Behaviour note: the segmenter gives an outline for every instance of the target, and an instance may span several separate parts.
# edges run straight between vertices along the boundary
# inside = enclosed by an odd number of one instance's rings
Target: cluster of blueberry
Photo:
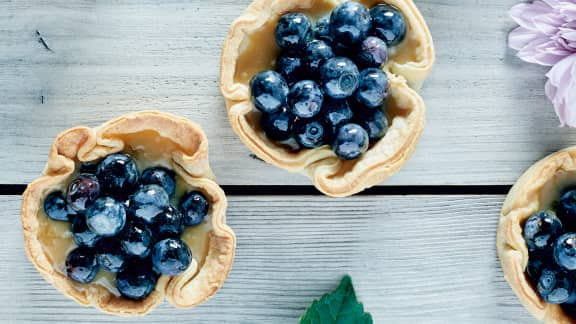
[[[204,195],[196,191],[189,192],[182,197],[178,208],[171,205],[171,199],[174,195],[176,186],[175,174],[169,170],[158,167],[147,169],[140,175],[133,159],[127,154],[118,153],[109,155],[98,163],[89,163],[82,165],[80,173],[69,185],[65,194],[58,191],[50,193],[44,201],[44,210],[51,220],[71,222],[71,230],[74,240],[78,246],[68,254],[66,261],[66,274],[71,280],[81,283],[93,282],[100,268],[116,274],[116,287],[123,296],[130,299],[138,300],[146,297],[154,290],[159,275],[177,275],[186,270],[192,261],[192,254],[186,243],[180,239],[185,226],[194,226],[200,224],[208,213],[209,203]]]
[[[380,68],[388,59],[388,47],[398,45],[404,38],[407,30],[405,19],[395,7],[382,4],[369,9],[359,3],[350,1],[338,5],[330,14],[318,20],[315,25],[303,13],[287,13],[280,18],[275,30],[275,39],[282,52],[276,62],[276,71],[264,71],[254,76],[250,83],[252,99],[256,108],[262,113],[261,126],[269,139],[280,142],[289,142],[294,138],[299,147],[312,149],[329,143],[338,157],[345,160],[355,160],[367,151],[370,142],[376,141],[384,136],[388,127],[388,121],[382,107],[389,95],[389,84],[387,76]]]
[[[540,211],[529,217],[524,226],[523,235],[529,251],[529,258],[526,273],[536,287],[539,294],[547,302],[553,304],[562,304],[566,310],[573,312],[576,308],[576,190],[569,190],[562,194],[559,202],[555,204],[554,210]]]

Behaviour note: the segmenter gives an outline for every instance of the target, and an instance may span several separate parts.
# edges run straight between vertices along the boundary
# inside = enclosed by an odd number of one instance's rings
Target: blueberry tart
[[[576,146],[553,154],[536,163],[526,171],[513,187],[508,195],[503,207],[498,227],[497,248],[504,275],[521,302],[534,317],[546,323],[576,323]]]
[[[412,0],[367,0],[355,1],[333,0],[255,0],[232,25],[222,52],[220,82],[231,125],[242,141],[261,159],[286,170],[307,175],[319,190],[330,196],[349,196],[379,183],[399,170],[413,152],[423,130],[425,117],[425,104],[416,92],[430,72],[435,59],[432,39],[426,24]]]
[[[59,134],[52,146],[43,176],[29,185],[24,193],[22,207],[22,220],[27,254],[42,276],[64,294],[85,306],[93,306],[107,313],[124,316],[144,315],[160,304],[164,298],[177,307],[192,307],[205,301],[222,286],[230,270],[234,258],[236,238],[233,232],[226,224],[227,201],[223,191],[215,182],[208,161],[208,142],[200,127],[183,118],[168,114],[150,111],[127,115],[108,122],[97,128],[76,127]]]

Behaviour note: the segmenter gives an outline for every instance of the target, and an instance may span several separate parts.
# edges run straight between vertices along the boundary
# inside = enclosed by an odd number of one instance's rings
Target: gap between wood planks
[[[473,186],[455,185],[444,185],[442,186],[381,186],[368,189],[356,195],[359,196],[371,196],[382,195],[386,196],[411,195],[506,195],[512,186],[506,185],[477,185]],[[272,196],[276,195],[293,196],[306,195],[311,196],[324,195],[312,186],[297,186],[267,185],[260,186],[254,185],[221,185],[222,188],[228,196]],[[0,184],[0,195],[21,195],[26,188],[26,185],[20,184]]]

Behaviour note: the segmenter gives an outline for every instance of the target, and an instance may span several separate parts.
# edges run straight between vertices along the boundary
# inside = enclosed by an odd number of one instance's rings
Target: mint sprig
[[[362,304],[357,300],[350,276],[344,276],[337,289],[330,293],[323,295],[319,300],[315,300],[300,319],[300,324],[373,324],[373,320],[370,313],[365,312]]]

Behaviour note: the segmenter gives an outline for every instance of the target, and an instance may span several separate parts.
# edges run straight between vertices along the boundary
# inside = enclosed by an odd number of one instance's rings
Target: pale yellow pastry
[[[268,139],[261,129],[258,122],[260,115],[253,107],[250,96],[249,82],[256,73],[273,67],[279,50],[274,40],[274,29],[279,17],[288,12],[301,12],[311,17],[319,17],[329,12],[345,0],[255,0],[232,25],[223,49],[221,61],[220,86],[226,102],[231,125],[242,141],[259,157],[265,161],[289,171],[306,174],[320,191],[331,196],[349,196],[379,183],[399,170],[413,152],[423,130],[425,119],[425,104],[415,90],[419,88],[430,72],[435,59],[432,38],[425,22],[412,0],[358,1],[369,7],[383,3],[395,6],[404,14],[408,27],[405,40],[391,51],[389,61],[383,68],[389,79],[392,96],[388,100],[387,111],[390,127],[386,136],[373,145],[361,158],[351,161],[339,160],[328,146],[310,150],[293,151]]]
[[[235,234],[226,224],[226,212],[227,202],[223,190],[213,181],[214,177],[209,167],[207,139],[199,126],[183,118],[164,113],[151,111],[130,114],[108,122],[97,128],[78,127],[67,130],[58,136],[51,147],[44,175],[29,185],[24,194],[22,206],[22,220],[27,254],[42,276],[64,294],[85,306],[94,306],[105,312],[123,316],[144,315],[160,304],[164,298],[177,307],[192,307],[205,301],[222,286],[232,266],[235,249]],[[211,208],[204,222],[200,225],[186,229],[182,237],[192,251],[193,259],[191,265],[183,274],[173,277],[161,276],[154,291],[143,300],[135,301],[122,297],[114,287],[114,275],[101,270],[91,284],[76,283],[67,278],[64,268],[66,253],[76,246],[71,236],[69,223],[53,221],[47,217],[42,206],[45,197],[54,189],[63,190],[78,172],[80,162],[94,161],[116,152],[131,153],[140,169],[150,166],[164,166],[175,171],[177,179],[176,196],[192,189],[200,191],[211,201]]]
[[[523,227],[526,220],[536,212],[550,208],[555,200],[558,200],[563,189],[576,183],[576,147],[572,147],[553,154],[536,163],[526,171],[513,187],[508,195],[503,207],[498,227],[497,242],[497,248],[503,271],[506,279],[518,297],[520,301],[535,318],[547,323],[576,323],[576,319],[569,317],[560,306],[546,303],[538,294],[535,288],[530,282],[525,272],[529,257],[526,243],[523,237]]]

